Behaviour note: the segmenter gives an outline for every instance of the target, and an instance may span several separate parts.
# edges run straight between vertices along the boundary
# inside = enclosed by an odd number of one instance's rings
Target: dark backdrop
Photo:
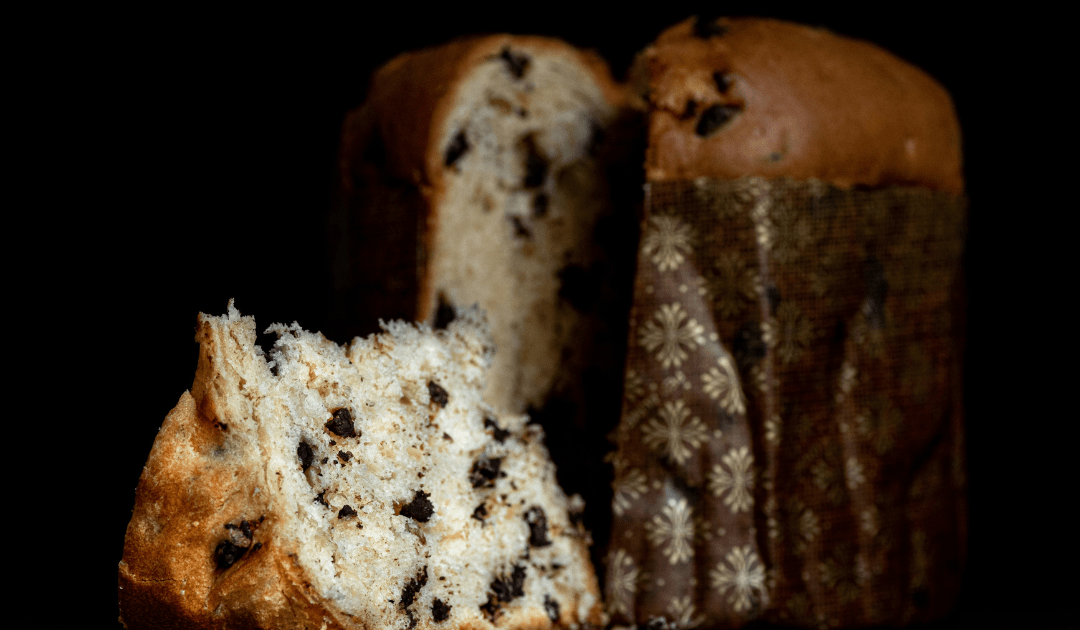
[[[639,13],[580,15],[538,4],[495,8],[475,15],[402,6],[300,18],[287,12],[234,15],[157,10],[152,14],[95,15],[64,50],[66,83],[58,85],[41,194],[60,203],[61,191],[73,193],[60,210],[43,203],[45,222],[61,221],[74,229],[72,243],[59,253],[65,271],[48,277],[42,298],[57,322],[49,361],[78,364],[77,398],[91,443],[102,441],[81,464],[75,501],[91,526],[92,545],[72,545],[80,596],[87,599],[72,627],[117,627],[116,572],[138,477],[161,421],[193,379],[197,356],[193,325],[198,312],[222,314],[229,298],[263,325],[294,321],[344,343],[353,331],[331,327],[323,223],[330,203],[339,130],[345,112],[361,104],[370,72],[397,53],[470,33],[503,31],[552,35],[601,52],[621,77],[634,54],[662,29],[697,11],[684,3],[661,3]],[[970,487],[970,562],[957,623],[974,625],[1030,616],[1059,620],[1074,589],[1075,532],[1064,495],[1075,483],[1072,442],[1064,431],[1076,421],[1076,409],[1063,405],[1070,372],[1059,372],[1052,357],[1071,355],[1073,310],[1068,303],[1061,221],[1073,208],[1053,195],[1055,157],[1044,148],[1063,144],[1053,97],[1055,40],[1020,15],[943,15],[904,7],[872,14],[821,9],[777,10],[734,3],[723,10],[797,20],[875,42],[928,71],[953,94],[965,136],[966,174],[971,205],[968,248],[969,326],[966,384]]]

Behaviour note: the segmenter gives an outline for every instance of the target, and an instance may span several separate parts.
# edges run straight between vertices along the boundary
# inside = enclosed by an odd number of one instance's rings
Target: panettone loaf
[[[494,35],[461,40],[394,58],[374,75],[366,102],[346,119],[340,158],[341,196],[333,231],[338,315],[351,322],[374,322],[381,317],[400,317],[442,327],[456,305],[478,305],[487,312],[497,352],[485,397],[494,407],[516,412],[542,408],[554,390],[582,408],[581,379],[589,366],[604,374],[618,370],[624,334],[618,323],[625,315],[636,228],[636,207],[613,207],[608,179],[618,163],[640,172],[640,154],[627,160],[625,142],[639,117],[625,105],[625,96],[600,58],[556,40],[538,37]],[[631,198],[639,190],[627,181],[621,196]]]
[[[461,309],[441,332],[396,321],[385,325],[386,331],[341,347],[294,324],[271,326],[279,339],[268,353],[255,344],[255,320],[240,315],[231,303],[225,317],[200,315],[197,330],[201,353],[195,381],[163,423],[139,483],[119,573],[121,619],[128,628],[455,629],[576,627],[602,621],[585,532],[575,523],[583,505],[560,491],[543,443],[543,432],[523,416],[497,413],[480,395],[492,359],[492,345],[480,313]]]
[[[632,77],[647,111],[646,194],[630,321],[622,417],[615,434],[613,520],[605,579],[606,605],[615,623],[640,624],[661,616],[681,627],[739,627],[759,619],[787,627],[877,627],[930,621],[947,614],[959,592],[966,529],[961,364],[963,353],[963,240],[965,219],[959,127],[949,96],[931,77],[876,46],[818,29],[766,19],[690,19],[667,30],[638,58]]]

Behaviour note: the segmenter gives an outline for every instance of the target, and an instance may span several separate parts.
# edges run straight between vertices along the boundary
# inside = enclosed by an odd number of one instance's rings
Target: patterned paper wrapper
[[[615,471],[612,533],[605,570],[606,602],[614,623],[643,623],[660,616],[682,628],[738,627],[756,619],[797,627],[848,627],[907,624],[940,617],[949,611],[958,593],[966,537],[961,384],[964,303],[961,261],[966,217],[965,198],[914,187],[845,190],[816,181],[746,179],[728,181],[703,179],[649,184],[635,282],[622,414],[611,459]]]

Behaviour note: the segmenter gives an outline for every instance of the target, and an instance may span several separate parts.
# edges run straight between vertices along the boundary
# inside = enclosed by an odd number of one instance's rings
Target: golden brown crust
[[[727,179],[751,176],[824,180],[839,186],[909,184],[958,193],[963,191],[960,131],[949,94],[927,74],[876,46],[819,29],[768,19],[743,18],[718,20],[720,34],[705,38],[696,35],[694,18],[666,30],[638,60],[648,66],[650,115],[646,171],[649,182],[709,177]],[[703,134],[710,125],[701,125],[702,113],[715,105],[732,107],[730,120]]]
[[[416,222],[422,233],[419,245],[424,252],[431,252],[431,238],[438,226],[439,216],[435,213],[444,191],[444,159],[439,134],[459,97],[457,91],[463,84],[462,79],[479,64],[499,55],[507,48],[529,54],[539,53],[565,55],[589,69],[606,100],[614,105],[626,102],[626,90],[613,80],[605,62],[594,52],[579,50],[559,40],[541,37],[499,34],[456,40],[441,46],[400,54],[378,70],[372,78],[367,102],[346,117],[339,163],[342,177],[341,185],[346,197],[353,193],[355,180],[368,181],[373,177],[396,179],[418,187],[424,200],[422,214]],[[426,319],[429,314],[422,311],[435,303],[427,274],[419,268],[415,318]],[[372,154],[375,147],[380,154],[375,165]],[[393,138],[393,142],[383,144],[381,138]]]

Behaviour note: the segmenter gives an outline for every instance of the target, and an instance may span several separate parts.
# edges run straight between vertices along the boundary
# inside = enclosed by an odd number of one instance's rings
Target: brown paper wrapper
[[[737,627],[758,618],[784,625],[818,628],[911,623],[939,617],[949,611],[958,591],[966,537],[961,390],[963,291],[961,263],[967,202],[962,197],[911,187],[848,191],[814,181],[748,179],[724,181],[704,179],[649,184],[635,282],[621,422],[615,432],[613,526],[605,582],[607,606],[615,623],[642,623],[661,616],[683,628]]]

